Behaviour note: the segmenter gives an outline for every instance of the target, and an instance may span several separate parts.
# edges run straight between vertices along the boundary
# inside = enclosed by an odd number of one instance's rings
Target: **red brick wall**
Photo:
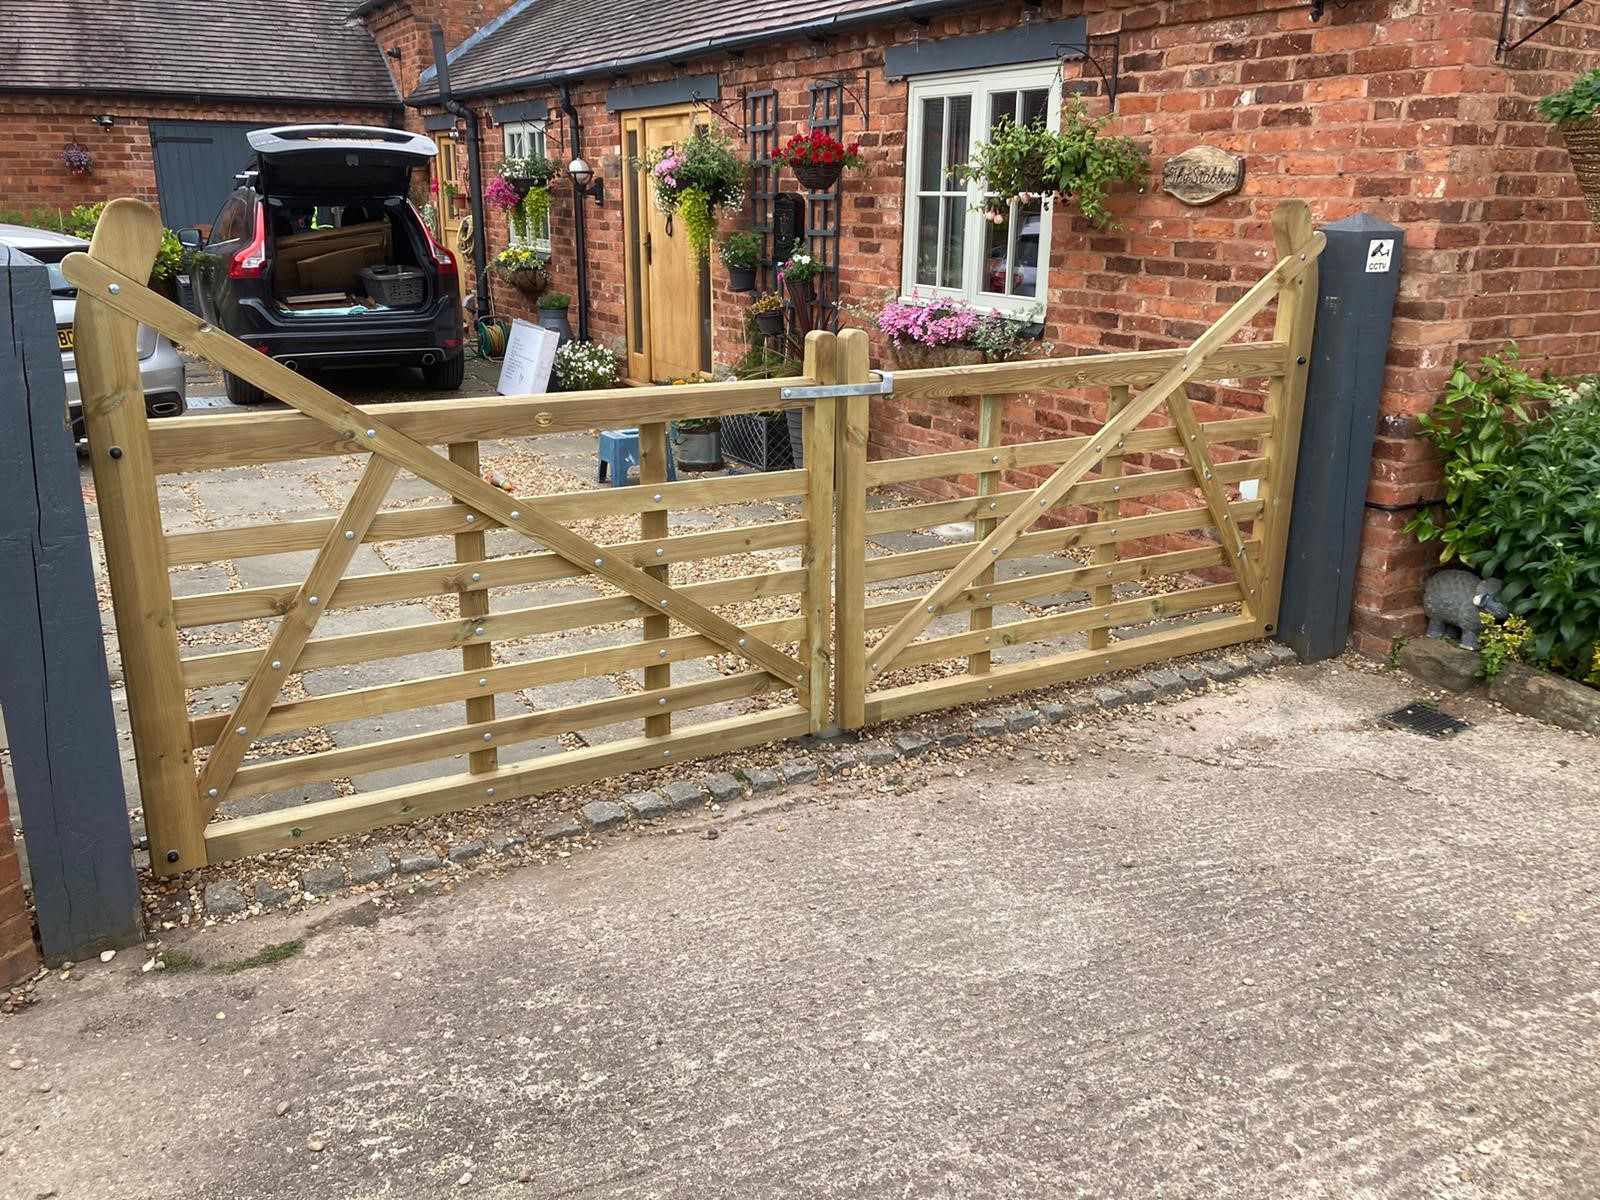
[[[49,221],[76,206],[130,195],[154,203],[157,194],[149,120],[253,121],[268,124],[326,121],[389,125],[400,115],[387,109],[327,108],[95,97],[0,95],[0,194],[0,212],[19,212],[32,221]],[[77,176],[57,160],[62,148],[75,140],[93,155],[93,171]],[[112,129],[103,131],[92,118],[103,113],[116,118]]]
[[[1123,87],[1113,128],[1147,145],[1156,174],[1165,158],[1202,142],[1246,156],[1243,192],[1206,208],[1188,208],[1160,193],[1121,196],[1114,205],[1126,228],[1100,233],[1058,211],[1053,232],[1047,333],[1061,353],[1167,347],[1193,338],[1270,264],[1270,211],[1283,198],[1305,199],[1319,224],[1364,211],[1407,229],[1401,286],[1368,498],[1373,505],[1407,505],[1436,495],[1437,468],[1414,434],[1415,416],[1435,402],[1455,357],[1512,338],[1560,372],[1600,369],[1600,291],[1591,284],[1599,239],[1586,223],[1559,141],[1532,113],[1531,101],[1600,60],[1600,28],[1567,21],[1540,37],[1557,48],[1517,51],[1508,69],[1493,61],[1499,0],[1355,0],[1312,24],[1304,3],[1191,0],[1136,8],[1098,0],[1087,7],[1092,33],[1122,32]],[[1016,25],[1028,10],[1010,3],[984,12],[835,36],[820,46],[796,43],[690,61],[681,73],[715,72],[734,112],[741,87],[779,89],[783,133],[805,120],[807,81],[865,69],[871,76],[871,127],[851,105],[845,133],[860,140],[872,166],[846,182],[841,229],[841,291],[857,301],[899,283],[906,86],[881,74],[884,45]],[[1417,631],[1421,583],[1436,556],[1401,533],[1408,514],[1368,509],[1356,601],[1354,642],[1369,653],[1386,651],[1394,634]],[[592,334],[603,342],[622,335],[624,318],[619,123],[602,105],[606,82],[574,88],[588,161],[602,164],[609,185],[606,207],[588,210]],[[974,435],[972,404],[905,405],[890,400],[874,408],[873,453],[909,453],[962,445]],[[1023,441],[1089,429],[1101,418],[1103,395],[1049,395],[1008,404],[1005,437]],[[742,354],[744,299],[726,292],[722,271],[715,269],[714,356],[724,363]],[[555,287],[576,291],[570,191],[557,187],[553,217]],[[1260,407],[1257,392],[1241,390],[1206,394],[1208,418]],[[552,104],[551,156],[570,157],[554,94],[533,94]],[[484,105],[487,164],[497,161],[500,140]],[[505,315],[528,315],[525,299],[501,293],[496,304]],[[1048,0],[1039,20],[1086,10]],[[492,251],[505,245],[502,222],[488,230]],[[629,84],[673,76],[666,70],[629,77]]]
[[[33,936],[33,920],[25,900],[10,818],[5,779],[0,774],[0,988],[16,983],[36,970],[40,962]]]

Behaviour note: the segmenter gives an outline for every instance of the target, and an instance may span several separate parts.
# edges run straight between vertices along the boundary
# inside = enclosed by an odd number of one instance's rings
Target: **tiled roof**
[[[5,19],[0,29],[0,90],[49,93],[86,92],[397,106],[400,99],[379,47],[364,27],[350,18],[351,4],[316,0],[180,0],[3,0]]]
[[[535,0],[529,7],[511,11],[500,26],[460,46],[450,57],[451,88],[456,94],[487,94],[546,79],[659,62],[760,39],[762,35],[813,27],[823,32],[830,25],[873,14],[953,7],[949,0],[927,0],[926,4],[899,0],[639,0]],[[421,102],[437,97],[437,83],[430,67],[411,100]]]

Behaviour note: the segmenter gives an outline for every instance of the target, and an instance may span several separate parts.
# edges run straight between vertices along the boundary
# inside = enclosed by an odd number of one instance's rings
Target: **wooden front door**
[[[631,164],[664,146],[681,144],[695,126],[692,108],[628,114],[623,120],[625,230],[627,271],[628,371],[630,379],[644,383],[696,378],[709,367],[706,288],[701,267],[696,263],[681,222],[661,213],[654,203],[648,173],[633,170]]]

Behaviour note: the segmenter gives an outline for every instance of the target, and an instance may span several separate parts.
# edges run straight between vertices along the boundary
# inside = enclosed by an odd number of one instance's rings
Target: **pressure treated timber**
[[[1090,439],[1086,436],[883,460],[867,464],[866,475],[867,486],[879,486],[928,479],[1060,464],[1087,445]],[[1248,417],[1206,423],[1201,428],[1209,446],[1258,439],[1271,432],[1272,421],[1265,417]],[[1123,454],[1179,450],[1181,445],[1176,429],[1168,425],[1159,428],[1134,430],[1126,436]]]
[[[486,736],[499,748],[523,741],[688,710],[696,707],[760,695],[777,686],[765,672],[752,672],[666,688],[656,692],[622,696],[512,717],[503,717],[452,729],[378,741],[312,754],[300,754],[243,766],[234,779],[237,794],[261,794],[299,784],[346,777],[403,764],[422,762],[470,751],[480,752]]]
[[[984,500],[974,497],[868,511],[864,524],[866,535],[918,529],[981,517],[1007,516],[1034,501],[1029,510],[1036,515],[1054,508],[1087,505],[1116,498],[1137,499],[1174,491],[1188,491],[1194,479],[1189,468],[1175,470],[1137,473],[1116,478],[1079,483],[1047,508],[1038,507],[1034,491],[1004,492]],[[1215,471],[1220,482],[1233,483],[1264,477],[1269,467],[1267,460],[1252,458],[1218,464]]]
[[[721,382],[584,392],[408,402],[382,405],[384,423],[400,435],[427,445],[591,431],[603,420],[607,427],[628,427],[673,420],[689,412],[709,417],[808,406],[812,401],[784,401],[779,397],[782,387],[812,383],[802,377],[777,380]],[[354,431],[335,429],[293,411],[233,415],[223,424],[208,416],[170,418],[151,426],[156,473],[165,474],[341,455],[362,450]],[[187,349],[205,353],[205,339],[194,332],[197,324],[172,324],[161,328]]]
[[[1103,478],[1121,477],[1124,473],[1124,457],[1128,443],[1136,437],[1137,431],[1120,440],[1116,451],[1108,453],[1102,461],[1099,474]],[[1114,496],[1111,500],[1102,502],[1099,507],[1098,518],[1100,522],[1116,526],[1122,517],[1122,502],[1120,496]],[[1094,547],[1094,563],[1107,568],[1118,559],[1118,541],[1109,539]],[[1121,411],[1131,398],[1127,385],[1116,385],[1108,391],[1107,415],[1111,416]],[[1091,599],[1094,604],[1103,606],[1111,602],[1113,597],[1110,582],[1096,583]],[[1102,628],[1089,631],[1088,643],[1089,649],[1102,649],[1109,644],[1109,629]],[[1201,434],[1209,443],[1211,439],[1211,428],[1206,428]]]
[[[559,556],[545,552],[348,577],[339,582],[328,604],[334,610],[455,593],[583,577],[587,573]],[[606,550],[621,555],[637,567],[708,559],[803,545],[805,530],[803,521],[787,521],[704,533],[680,534],[663,539],[607,544]],[[177,597],[172,608],[181,629],[283,614],[299,587],[291,584]]]
[[[804,488],[805,472],[789,471],[663,484],[645,493],[636,488],[592,490],[523,499],[506,498],[509,505],[551,521],[564,522],[608,516],[626,516],[645,511],[698,508],[751,501],[800,498]],[[331,518],[312,519],[168,534],[168,562],[175,566],[314,549],[321,544],[333,522]],[[463,504],[446,503],[380,513],[367,533],[367,542],[382,542],[465,533],[477,529],[487,531],[502,527],[502,523]]]
[[[380,791],[301,805],[291,809],[212,824],[206,831],[206,850],[210,861],[215,862],[312,843],[345,834],[373,830],[509,798],[542,794],[561,788],[796,736],[807,732],[811,719],[806,709],[795,704],[756,715],[743,715],[700,725],[659,738],[644,737],[502,766],[492,773],[458,775]]]
[[[422,623],[309,641],[300,652],[295,670],[351,665],[381,659],[622,622],[655,610],[629,595],[533,606],[480,617]],[[805,571],[793,570],[687,585],[675,590],[678,595],[712,604],[732,603],[801,593],[805,583]],[[199,688],[242,679],[258,660],[259,648],[198,655],[182,659],[186,687]]]
[[[499,693],[606,675],[649,666],[665,649],[668,661],[680,662],[722,652],[716,644],[698,635],[678,635],[655,645],[635,643],[496,666],[479,673],[455,673],[346,691],[326,696],[281,702],[262,721],[262,735],[410,710],[465,699],[484,688]],[[750,625],[751,632],[779,643],[794,642],[804,635],[804,622],[798,617]],[[192,717],[190,739],[197,745],[210,743],[226,721],[226,714],[212,713]]]
[[[895,396],[904,399],[926,399],[1123,385],[1140,387],[1152,384],[1181,362],[1185,351],[1174,349],[950,367],[896,371],[893,376]],[[1198,380],[1269,377],[1283,374],[1286,348],[1282,342],[1264,341],[1217,347],[1188,377]]]
[[[1037,520],[1034,504],[1041,512],[1058,504],[1101,458],[1107,446],[1115,443],[1170,400],[1171,396],[1200,370],[1214,350],[1231,338],[1287,284],[1300,275],[1319,253],[1326,239],[1316,233],[1303,251],[1283,257],[1274,269],[1249,289],[1217,322],[1194,340],[1187,352],[1159,379],[1144,389],[1123,411],[1110,418],[1090,445],[1066,461],[1028,497],[1030,502],[1002,520],[995,530],[926,595],[923,607],[909,614],[869,651],[868,680],[876,674],[871,660],[888,663],[939,613],[950,594],[967,586],[1005,547]]]
[[[469,574],[466,585],[456,589],[460,617],[465,621],[481,619],[490,613],[490,596],[486,589],[471,587]],[[454,536],[454,551],[458,565],[483,560],[486,552],[486,537],[482,529]],[[461,646],[462,669],[467,672],[484,669],[495,664],[492,643],[475,641]],[[447,449],[451,461],[476,475],[481,473],[480,448],[477,442],[451,443]],[[471,697],[464,703],[468,723],[491,722],[495,719],[496,701],[493,694]],[[490,747],[477,749],[470,757],[470,768],[474,773],[494,769],[498,766],[498,750]]]
[[[75,357],[129,709],[129,717],[153,868],[160,874],[204,866],[203,826],[185,721],[185,704],[171,594],[136,346],[136,322],[107,304],[110,296],[103,287],[80,292],[75,311]],[[90,255],[121,274],[146,279],[163,233],[155,211],[134,200],[114,200],[107,206],[91,241]]]
[[[982,502],[999,492],[1003,473],[999,449],[1002,439],[1003,396],[987,394],[979,398],[978,442],[980,453],[988,450],[988,468],[981,468],[976,478],[978,511],[983,513],[985,506]],[[972,608],[969,619],[969,629],[979,631],[990,628],[993,623],[993,609],[985,604]],[[990,653],[986,648],[969,656],[966,670],[971,674],[981,674],[989,669],[991,661]],[[980,515],[974,522],[974,540],[981,542],[994,530],[996,518]],[[991,565],[973,581],[980,589],[995,579],[995,567]]]
[[[864,718],[870,723],[884,722],[929,711],[976,702],[1122,670],[1129,670],[1250,640],[1253,635],[1254,620],[1244,615],[1197,623],[1191,628],[1148,635],[1116,643],[1104,650],[1084,650],[997,668],[982,676],[961,675],[941,680],[932,680],[870,693],[864,704]]]

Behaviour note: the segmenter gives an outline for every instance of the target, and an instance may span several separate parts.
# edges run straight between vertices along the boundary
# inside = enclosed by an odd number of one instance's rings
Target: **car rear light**
[[[455,255],[436,240],[431,229],[412,204],[411,210],[419,225],[424,231],[430,258],[439,274],[458,274],[458,267]]]
[[[257,204],[253,235],[250,242],[235,254],[229,268],[229,277],[234,279],[259,278],[263,275],[267,259],[266,242],[266,223],[264,205]]]

